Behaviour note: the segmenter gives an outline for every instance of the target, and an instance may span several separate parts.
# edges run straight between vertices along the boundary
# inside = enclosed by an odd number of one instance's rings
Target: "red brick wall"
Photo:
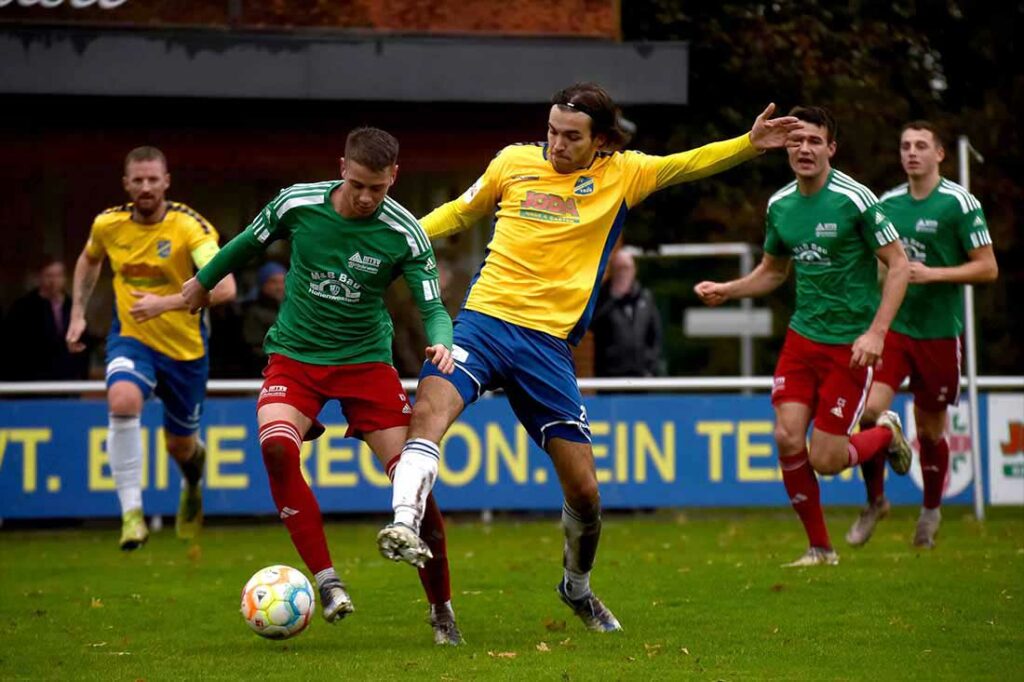
[[[620,38],[620,0],[517,0],[356,0],[242,0],[240,16],[230,16],[228,0],[191,0],[187,4],[176,0],[127,0],[111,9],[101,9],[98,1],[86,8],[73,8],[68,0],[55,7],[9,5],[0,12],[0,23],[29,21],[33,22],[154,26],[178,25],[207,26],[233,25],[244,28],[277,28],[308,27],[405,33],[470,34],[589,37],[614,40]]]

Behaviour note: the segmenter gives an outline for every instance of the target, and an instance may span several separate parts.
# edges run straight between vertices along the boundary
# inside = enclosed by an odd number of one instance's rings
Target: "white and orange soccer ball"
[[[275,565],[258,570],[246,584],[241,594],[241,612],[250,628],[260,636],[272,639],[287,639],[300,633],[309,625],[315,606],[315,595],[311,584],[302,572],[294,568],[282,565]]]

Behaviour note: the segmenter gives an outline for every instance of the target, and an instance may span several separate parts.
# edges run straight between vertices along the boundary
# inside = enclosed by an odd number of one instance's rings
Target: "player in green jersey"
[[[851,436],[864,408],[876,363],[882,355],[886,334],[904,296],[910,268],[897,235],[871,191],[830,165],[836,150],[836,123],[828,111],[819,107],[797,107],[789,113],[803,123],[790,137],[787,156],[797,179],[774,194],[768,203],[763,261],[748,276],[724,283],[700,282],[694,290],[707,305],[719,305],[727,300],[766,295],[787,280],[791,265],[796,269],[797,301],[775,373],[771,400],[775,411],[775,438],[787,493],[806,530],[811,548],[788,567],[838,563],[824,521],[816,472],[829,476],[886,452],[896,472],[906,474],[912,457],[897,415],[888,411],[878,418],[878,426]],[[889,268],[880,295],[877,280],[877,260]],[[814,426],[808,450],[806,435],[812,420]]]
[[[260,214],[182,289],[193,311],[208,303],[208,292],[219,280],[265,250],[277,238],[291,242],[291,266],[286,277],[286,298],[264,344],[269,358],[257,407],[261,448],[274,502],[300,556],[317,580],[324,617],[331,623],[353,611],[352,601],[331,562],[317,500],[300,472],[301,441],[314,439],[324,431],[317,418],[326,401],[338,400],[349,426],[347,435],[365,440],[392,476],[404,443],[412,410],[391,359],[393,325],[382,300],[386,289],[400,272],[409,286],[423,318],[429,342],[425,357],[444,373],[452,372],[452,322],[442,303],[435,259],[429,242],[416,219],[386,194],[396,178],[398,143],[390,134],[374,128],[360,128],[349,133],[341,166],[341,180],[295,185],[281,192]],[[435,502],[430,503],[430,522],[421,528],[429,553],[420,574],[431,608],[431,620],[437,644],[459,644],[462,640],[452,611],[443,521]]]
[[[882,412],[888,409],[899,386],[909,377],[914,400],[914,415],[925,497],[913,541],[916,546],[933,547],[941,519],[940,506],[949,465],[949,446],[945,437],[948,407],[958,403],[960,380],[960,336],[963,330],[963,285],[996,280],[998,268],[982,207],[976,198],[959,185],[940,176],[940,165],[945,156],[943,143],[934,126],[926,121],[913,121],[902,128],[900,142],[900,159],[908,181],[881,196],[882,206],[896,227],[910,261],[910,286],[887,338],[882,364],[876,376],[861,423],[863,428],[874,424]],[[861,464],[868,493],[868,504],[845,537],[850,544],[858,546],[868,542],[878,521],[887,515],[890,506],[884,495],[884,469],[872,461]]]

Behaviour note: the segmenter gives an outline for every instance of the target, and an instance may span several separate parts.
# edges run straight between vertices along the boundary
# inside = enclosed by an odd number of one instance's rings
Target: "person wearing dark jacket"
[[[647,377],[660,375],[662,334],[660,317],[650,290],[642,287],[636,278],[636,270],[633,257],[626,249],[619,249],[613,254],[610,264],[610,275],[600,289],[591,329],[594,335],[595,357],[595,375],[599,377]]]
[[[38,287],[15,301],[3,323],[4,367],[3,378],[10,381],[40,381],[83,380],[87,378],[89,353],[70,354],[65,341],[65,333],[69,323],[72,302],[66,291],[67,278],[65,266],[61,261],[51,258],[45,260],[38,271]]]

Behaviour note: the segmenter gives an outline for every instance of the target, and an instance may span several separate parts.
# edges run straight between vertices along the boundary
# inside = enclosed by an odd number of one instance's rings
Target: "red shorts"
[[[333,399],[338,400],[348,424],[347,437],[361,438],[366,433],[398,426],[408,426],[412,410],[395,368],[387,363],[368,363],[334,366],[323,366],[304,363],[278,354],[271,354],[263,374],[265,378],[256,409],[268,404],[282,403],[293,407],[315,422],[307,439],[320,427],[317,418],[325,403]]]
[[[890,330],[886,336],[881,365],[876,372],[875,380],[889,385],[897,392],[905,379],[910,378],[910,390],[914,397],[915,405],[928,412],[944,412],[948,406],[958,404],[960,387],[961,347],[959,338],[917,339]]]
[[[805,404],[811,408],[816,429],[835,435],[850,435],[861,418],[872,381],[872,368],[850,367],[851,344],[832,345],[815,342],[789,329],[775,370],[772,398],[772,406],[790,402]]]

